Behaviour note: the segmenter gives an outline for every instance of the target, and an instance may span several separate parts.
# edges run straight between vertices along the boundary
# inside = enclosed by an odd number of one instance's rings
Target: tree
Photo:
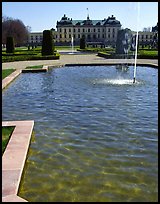
[[[9,17],[3,16],[2,19],[2,44],[6,44],[6,40],[8,36],[12,36],[14,39],[16,45],[20,45],[26,43],[28,39],[29,32],[29,28],[31,27],[26,27],[21,20],[17,19],[14,19]]]
[[[86,47],[85,42],[85,37],[83,36],[80,40],[80,49],[85,49],[85,45]]]
[[[49,55],[53,55],[54,51],[53,37],[52,32],[51,30],[44,30],[43,33],[42,49],[42,56]]]
[[[6,53],[14,53],[14,41],[13,37],[9,36],[8,38],[7,36],[6,49]]]

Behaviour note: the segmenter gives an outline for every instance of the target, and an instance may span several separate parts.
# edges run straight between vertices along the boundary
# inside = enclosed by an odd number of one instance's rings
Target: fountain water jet
[[[136,75],[136,69],[137,57],[138,43],[138,30],[139,18],[139,14],[140,4],[138,1],[137,8],[138,12],[137,17],[137,27],[136,40],[136,45],[135,49],[136,47],[135,54],[135,59],[134,68],[134,72],[133,83],[135,83]]]
[[[73,37],[72,35],[71,42],[71,48],[72,52],[68,54],[74,54],[74,42]]]

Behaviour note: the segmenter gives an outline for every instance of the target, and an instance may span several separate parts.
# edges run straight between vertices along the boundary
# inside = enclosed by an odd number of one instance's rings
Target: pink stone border
[[[17,195],[22,174],[25,163],[26,158],[29,146],[33,128],[34,124],[33,120],[29,121],[3,121],[2,123],[2,127],[9,126],[15,126],[15,128],[12,134],[6,149],[4,153],[3,152],[2,163],[2,202],[28,202],[28,201],[18,196]]]
[[[2,89],[3,89],[13,81],[22,71],[23,70],[17,70],[15,71],[8,76],[2,80]]]
[[[24,71],[29,72],[41,72],[42,71],[47,72],[48,70],[48,66],[44,65],[42,69],[38,69],[34,70],[35,69],[24,70],[26,69],[22,70],[23,69],[17,70],[15,71],[8,76],[2,80],[2,90],[8,86],[17,76],[23,72],[26,72]]]

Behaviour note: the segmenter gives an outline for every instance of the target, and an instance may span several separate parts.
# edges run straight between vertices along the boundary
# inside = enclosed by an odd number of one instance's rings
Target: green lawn
[[[139,53],[141,55],[155,56],[159,57],[158,56],[158,50],[153,50],[147,49],[149,50],[143,49],[145,50],[139,50],[138,54]]]
[[[4,152],[9,141],[11,135],[15,127],[2,127],[2,156]]]
[[[13,68],[9,69],[2,70],[2,80],[9,75],[15,71],[15,69],[11,69]]]
[[[24,69],[39,69],[43,68],[43,65],[37,65],[35,66],[29,66]]]

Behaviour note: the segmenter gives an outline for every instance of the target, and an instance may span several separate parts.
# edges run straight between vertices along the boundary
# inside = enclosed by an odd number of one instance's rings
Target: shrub
[[[85,37],[82,37],[80,40],[80,49],[85,49]]]
[[[6,53],[14,53],[14,41],[13,37],[7,37],[6,48]]]
[[[54,51],[54,47],[53,43],[52,32],[51,30],[44,30],[43,33],[42,49],[42,56],[51,55],[53,55]]]

